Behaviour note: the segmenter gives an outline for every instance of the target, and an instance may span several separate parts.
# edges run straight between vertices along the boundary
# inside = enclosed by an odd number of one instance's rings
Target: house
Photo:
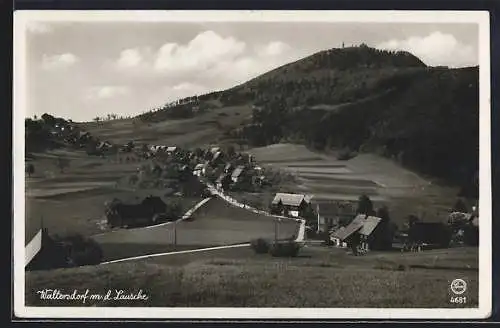
[[[237,183],[242,180],[242,174],[244,171],[245,167],[242,165],[238,166],[234,170],[231,175],[231,179],[233,183]]]
[[[335,231],[331,233],[330,238],[335,244],[342,242],[348,242],[358,238],[361,250],[365,251],[369,251],[369,246],[368,239],[382,219],[374,216],[368,216],[363,214],[359,214],[345,227],[341,227]]]
[[[198,177],[202,176],[203,172],[205,167],[204,167],[205,165],[200,163],[196,165],[193,171],[193,175],[198,176]]]
[[[224,190],[228,186],[231,181],[231,178],[229,174],[223,173],[217,178],[216,183],[216,188],[220,190]]]
[[[225,166],[223,171],[225,171],[223,172],[227,174],[231,173],[232,165],[231,163],[227,163]]]
[[[221,151],[219,151],[215,153],[211,160],[211,164],[214,165],[216,165],[222,162],[222,160],[223,156]]]
[[[109,142],[105,141],[104,142],[100,142],[97,147],[98,150],[102,151],[106,151],[112,146]]]
[[[298,217],[302,215],[303,211],[310,205],[310,197],[302,194],[281,193],[277,193],[272,201],[271,206],[274,212],[286,216]]]
[[[260,175],[256,176],[252,176],[252,184],[254,185],[263,186],[265,183],[265,176],[263,175]]]
[[[173,154],[177,152],[178,148],[179,147],[174,146],[170,146],[166,148],[166,152],[169,154]]]

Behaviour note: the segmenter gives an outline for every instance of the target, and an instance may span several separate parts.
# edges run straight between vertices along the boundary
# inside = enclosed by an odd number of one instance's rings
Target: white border
[[[111,11],[54,11],[14,11],[14,45],[13,142],[14,196],[14,312],[17,317],[46,318],[126,318],[197,319],[201,318],[222,319],[378,319],[478,319],[490,316],[492,307],[492,284],[491,205],[490,104],[490,50],[489,15],[488,11]],[[353,22],[366,23],[370,22],[415,23],[475,23],[479,25],[480,93],[480,195],[479,205],[481,224],[480,232],[479,277],[479,309],[428,309],[324,308],[118,308],[30,307],[24,306],[25,285],[24,280],[25,237],[24,224],[25,209],[24,204],[25,183],[24,170],[24,120],[26,108],[25,88],[26,66],[26,28],[29,21],[50,22],[119,22],[164,22],[240,22],[244,21],[273,22],[283,21],[294,22]]]

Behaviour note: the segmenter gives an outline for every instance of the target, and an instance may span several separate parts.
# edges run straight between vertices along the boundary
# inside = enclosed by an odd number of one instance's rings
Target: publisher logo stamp
[[[454,279],[451,283],[450,288],[452,292],[456,295],[461,295],[466,291],[467,287],[467,283],[462,279]]]

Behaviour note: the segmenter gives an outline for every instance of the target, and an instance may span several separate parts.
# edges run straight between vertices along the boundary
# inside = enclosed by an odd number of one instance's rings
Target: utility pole
[[[278,220],[277,218],[274,222],[274,240],[276,244],[278,237]]]
[[[320,232],[320,218],[319,209],[319,205],[318,203],[316,207],[317,215],[317,234],[321,233]]]
[[[173,226],[174,231],[173,229],[174,237],[174,250],[177,250],[177,231],[176,226],[177,224],[175,220]]]

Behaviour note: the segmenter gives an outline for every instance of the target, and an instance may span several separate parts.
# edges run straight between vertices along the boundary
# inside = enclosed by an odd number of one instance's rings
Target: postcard
[[[491,256],[490,57],[489,12],[467,11],[19,11],[14,13],[14,239],[14,313],[18,318],[181,319],[463,319],[488,317],[492,309]]]

